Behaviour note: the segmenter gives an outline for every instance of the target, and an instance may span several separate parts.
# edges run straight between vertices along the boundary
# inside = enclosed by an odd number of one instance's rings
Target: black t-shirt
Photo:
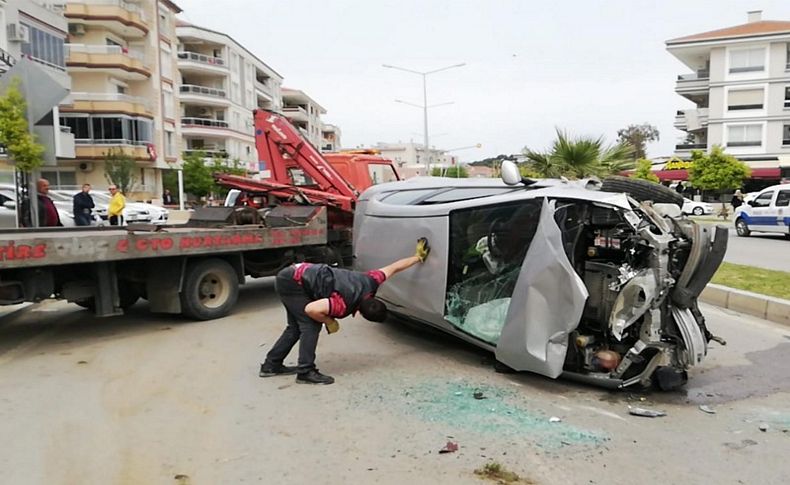
[[[325,264],[317,264],[303,263],[297,266],[293,279],[303,286],[308,295],[314,300],[328,298],[330,306],[329,315],[340,319],[357,311],[362,300],[375,294],[379,286],[387,278],[381,270],[375,270],[364,273],[331,267]]]

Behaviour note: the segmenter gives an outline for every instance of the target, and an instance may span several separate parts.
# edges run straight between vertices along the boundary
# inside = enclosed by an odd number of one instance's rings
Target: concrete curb
[[[790,326],[790,300],[786,300],[715,284],[709,284],[699,297],[700,301],[781,324]]]

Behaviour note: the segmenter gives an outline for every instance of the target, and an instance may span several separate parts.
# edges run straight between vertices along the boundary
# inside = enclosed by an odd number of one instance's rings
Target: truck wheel
[[[650,181],[620,176],[610,176],[603,180],[601,190],[607,192],[613,192],[626,193],[639,202],[648,201],[655,203],[663,203],[674,204],[682,208],[683,204],[683,196],[669,188]]]
[[[122,281],[118,281],[119,299],[119,305],[122,310],[126,311],[138,301],[140,297],[138,290],[131,285]],[[95,311],[95,303],[94,298],[73,302],[87,310]]]
[[[186,270],[183,287],[180,296],[183,315],[196,320],[209,320],[219,318],[227,315],[238,299],[238,282],[236,272],[230,264],[220,259],[206,259],[192,262]]]

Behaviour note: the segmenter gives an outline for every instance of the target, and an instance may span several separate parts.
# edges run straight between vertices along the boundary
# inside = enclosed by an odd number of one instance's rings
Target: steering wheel
[[[497,245],[498,233],[501,233],[505,225],[503,220],[500,218],[498,218],[493,221],[489,227],[487,238],[487,246],[490,253],[493,257],[500,258],[503,256],[503,251]]]

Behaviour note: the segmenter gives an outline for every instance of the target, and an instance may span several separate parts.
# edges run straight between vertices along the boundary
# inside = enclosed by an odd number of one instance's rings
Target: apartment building
[[[70,79],[66,71],[64,48],[67,36],[67,22],[62,16],[62,9],[38,0],[0,0],[0,23],[3,27],[0,31],[0,76],[9,71],[21,60],[30,61],[33,67],[25,77],[30,77],[30,72],[34,71],[49,78],[50,84],[40,79],[22,79],[10,72],[9,76],[17,77],[21,83],[22,90],[30,96],[35,96],[35,91],[43,85],[54,86],[66,92],[70,86]],[[58,157],[74,157],[74,140],[67,128],[63,129],[59,126],[57,106],[52,107],[60,100],[56,100],[45,106],[36,106],[40,99],[29,99],[29,104],[36,107],[40,116],[33,120],[33,130],[39,142],[45,146],[44,158],[45,162],[44,175],[49,176],[49,167],[54,166]],[[3,150],[0,150],[0,182],[9,183],[13,181],[13,167],[8,161]],[[13,81],[5,78],[4,83]]]
[[[675,156],[687,159],[693,149],[709,150],[716,144],[752,167],[752,180],[746,185],[749,190],[777,182],[783,178],[790,178],[790,21],[763,20],[761,11],[748,12],[747,23],[666,41],[667,50],[692,72],[678,76],[675,91],[694,104],[693,108],[676,111],[675,127],[683,131],[686,138],[676,147]],[[665,170],[659,174],[663,179],[685,180],[685,170],[673,171]]]
[[[326,110],[303,91],[289,88],[282,88],[282,112],[303,134],[315,147],[322,147],[322,128],[321,115],[326,114]]]
[[[200,152],[204,154],[206,163],[231,164],[236,160],[250,172],[258,172],[258,159],[255,147],[253,119],[253,110],[260,108],[275,111],[283,109],[281,92],[282,76],[237,42],[229,35],[179,21],[177,31],[179,43],[178,54],[178,68],[181,79],[180,93],[183,145],[185,154]]]
[[[320,150],[323,152],[331,152],[338,151],[342,148],[341,139],[341,129],[336,125],[324,123],[321,130],[321,141]]]
[[[63,186],[90,183],[98,188],[106,187],[104,160],[109,150],[121,150],[136,160],[135,184],[130,197],[136,200],[148,200],[161,197],[163,171],[179,167],[180,141],[180,113],[178,107],[178,72],[176,66],[177,41],[174,16],[182,10],[170,0],[67,0],[63,14],[68,22],[68,42],[65,46],[65,61],[72,83],[70,99],[60,107],[60,123],[69,127],[76,140],[76,160],[60,160],[58,178],[52,184]]]
[[[431,174],[426,172],[426,156],[431,160],[430,165],[432,170],[435,168],[444,169],[452,166],[458,163],[458,158],[448,154],[443,150],[432,148],[426,151],[424,145],[412,142],[404,143],[384,143],[380,142],[375,145],[374,149],[380,152],[381,156],[390,159],[395,163],[402,178],[409,178],[415,176],[426,176]]]

